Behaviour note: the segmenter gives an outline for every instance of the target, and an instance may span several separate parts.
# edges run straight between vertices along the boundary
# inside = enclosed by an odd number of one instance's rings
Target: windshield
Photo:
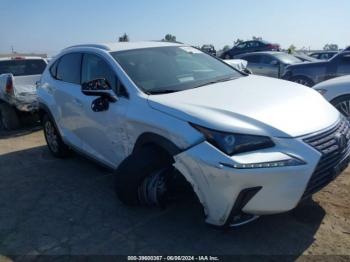
[[[33,75],[42,74],[46,66],[46,64],[44,60],[38,59],[24,59],[22,60],[12,60],[0,61],[0,74],[8,73],[12,73],[15,76]]]
[[[284,53],[279,53],[275,55],[277,56],[276,57],[284,63],[286,64],[290,64],[301,63],[302,61],[302,60],[294,56]]]
[[[172,92],[180,91],[194,88],[211,83],[228,80],[234,78],[240,77],[243,75],[226,64],[208,55],[201,51],[191,47],[183,46],[174,46],[170,47],[162,47],[138,49],[127,51],[112,52],[111,54],[138,87],[145,92],[150,94]]]

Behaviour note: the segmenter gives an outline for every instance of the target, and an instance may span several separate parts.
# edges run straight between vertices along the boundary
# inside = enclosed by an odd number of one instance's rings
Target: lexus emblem
[[[339,150],[342,151],[344,150],[347,144],[347,140],[345,136],[346,135],[340,134],[342,133],[337,133],[335,136],[336,142],[337,140],[337,145],[339,146]]]

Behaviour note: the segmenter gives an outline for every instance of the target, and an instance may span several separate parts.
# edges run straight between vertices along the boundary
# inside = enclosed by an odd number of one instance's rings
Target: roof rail
[[[110,49],[107,45],[101,44],[78,44],[80,45],[76,45],[65,48],[64,50],[72,48],[83,47],[88,47],[102,49],[108,51],[110,51]]]

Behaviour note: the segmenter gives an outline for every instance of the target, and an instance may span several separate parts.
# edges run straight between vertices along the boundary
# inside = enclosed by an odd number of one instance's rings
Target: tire
[[[225,60],[232,59],[232,57],[228,54],[227,53],[224,57]]]
[[[350,119],[350,95],[345,95],[338,97],[332,100],[331,103],[334,107],[348,119]]]
[[[68,146],[64,144],[64,143],[59,133],[55,124],[51,118],[47,115],[45,115],[42,120],[42,122],[44,133],[45,139],[47,143],[47,145],[50,151],[55,157],[59,158],[63,158],[68,156],[70,152],[70,150]]]
[[[294,82],[310,87],[314,86],[315,84],[312,80],[307,77],[301,76],[296,76],[291,79],[292,82]]]
[[[154,206],[163,207],[166,201],[166,180],[168,176],[165,175],[170,173],[172,169],[172,162],[170,157],[165,152],[154,147],[144,147],[131,154],[119,166],[114,175],[114,185],[117,196],[124,204],[132,206],[142,205],[143,206]],[[165,191],[160,186],[165,187]]]
[[[3,129],[7,130],[11,130],[18,129],[20,126],[20,122],[15,108],[5,103],[1,103],[0,106],[0,125]]]

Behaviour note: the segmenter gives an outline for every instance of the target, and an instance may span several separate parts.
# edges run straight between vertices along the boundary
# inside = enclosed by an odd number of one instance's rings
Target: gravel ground
[[[194,201],[187,201],[175,204],[164,210],[126,207],[119,202],[113,191],[111,173],[83,158],[77,155],[64,160],[54,159],[46,148],[42,131],[34,129],[9,133],[0,133],[0,261],[5,260],[7,256],[37,255],[41,254],[56,255],[67,254],[84,255],[137,254],[141,255],[150,254],[183,254],[250,255],[288,255],[291,260],[308,258],[316,261],[321,259],[346,261],[350,258],[350,169],[348,169],[332,183],[306,203],[302,204],[290,213],[263,217],[248,225],[227,231],[220,230],[207,226],[204,222],[199,204]]]

